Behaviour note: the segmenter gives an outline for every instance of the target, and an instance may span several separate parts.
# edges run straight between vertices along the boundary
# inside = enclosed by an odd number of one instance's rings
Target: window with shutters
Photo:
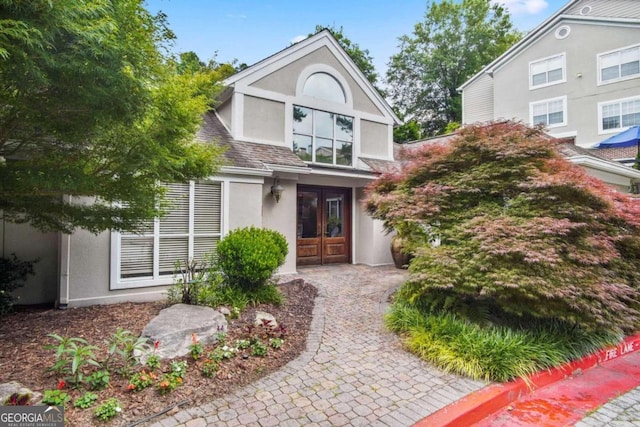
[[[566,82],[566,73],[565,54],[564,53],[557,55],[532,62],[529,65],[529,82],[530,90]]]
[[[172,283],[176,262],[184,262],[191,259],[202,261],[207,254],[214,253],[221,236],[221,207],[222,185],[218,182],[191,182],[187,184],[168,184],[166,198],[169,203],[168,214],[151,222],[140,233],[114,233],[117,261],[115,276],[117,280],[112,280],[112,289],[121,289],[168,284]]]

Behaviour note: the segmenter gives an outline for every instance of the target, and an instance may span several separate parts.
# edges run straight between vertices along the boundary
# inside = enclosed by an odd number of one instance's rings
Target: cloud
[[[492,3],[497,3],[501,4],[507,8],[510,13],[515,16],[522,15],[535,15],[539,13],[548,7],[547,1],[543,0],[492,0]]]
[[[295,36],[290,42],[291,44],[295,44],[306,39],[308,37],[305,35],[297,35],[299,36]]]

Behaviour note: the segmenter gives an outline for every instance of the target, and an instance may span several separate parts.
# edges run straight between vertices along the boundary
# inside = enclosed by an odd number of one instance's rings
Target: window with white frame
[[[529,79],[530,89],[544,87],[565,82],[566,81],[565,60],[565,53],[560,54],[529,63],[529,70],[530,77]]]
[[[221,236],[222,185],[218,182],[191,182],[186,184],[168,184],[166,196],[169,206],[167,214],[150,222],[146,228],[137,233],[117,233],[117,254],[116,281],[112,281],[112,288],[120,289],[159,285],[171,283],[177,260],[183,263],[191,259],[202,261],[207,254],[214,253]]]
[[[530,103],[530,123],[533,125],[537,125],[541,124],[548,128],[564,126],[567,124],[567,100],[566,95],[562,97],[556,98]]]
[[[299,106],[293,106],[293,151],[301,159],[308,162],[347,166],[353,166],[353,117],[313,109]]]
[[[611,52],[605,53],[598,55],[598,74],[599,84],[611,83],[632,78],[640,77],[640,45],[636,45]]]
[[[631,126],[640,125],[640,96],[634,98],[630,98],[599,103],[600,125],[600,129],[601,133],[605,133],[619,131],[627,128]]]

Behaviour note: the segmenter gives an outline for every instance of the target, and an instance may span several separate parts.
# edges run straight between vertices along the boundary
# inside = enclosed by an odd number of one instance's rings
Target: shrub
[[[528,319],[524,323],[515,318],[503,319],[502,326],[492,325],[483,326],[445,311],[428,312],[414,307],[402,301],[396,301],[384,319],[389,328],[402,334],[408,349],[422,359],[431,363],[443,370],[487,381],[505,381],[521,377],[571,361],[592,353],[598,349],[619,342],[621,336],[605,332],[596,333],[559,320],[549,319]]]
[[[286,240],[283,235],[273,230],[250,227],[232,230],[218,245],[218,264],[229,284],[246,289],[254,289],[264,285],[284,262],[288,251]]]
[[[170,304],[175,304],[179,303],[195,305],[207,305],[202,302],[203,294],[203,288],[207,286],[207,282],[211,283],[215,281],[215,277],[216,273],[214,269],[215,263],[212,256],[210,255],[203,260],[199,261],[192,259],[184,263],[177,261],[175,265],[175,275],[174,277],[175,283],[168,291],[168,300]]]
[[[482,310],[475,310],[478,303],[487,308],[493,306],[517,316],[545,319],[556,318],[585,329],[634,332],[640,325],[640,204],[632,198],[613,189],[562,157],[555,148],[556,143],[540,131],[517,123],[506,122],[483,126],[467,126],[448,144],[433,144],[412,152],[400,172],[384,174],[369,187],[366,205],[370,214],[384,222],[386,228],[401,230],[414,257],[410,266],[411,277],[401,290],[408,302],[421,307],[437,306],[463,317],[483,316]]]
[[[8,258],[0,257],[0,316],[4,315],[11,311],[14,298],[10,293],[23,286],[28,276],[34,274],[33,264],[38,260],[30,261],[22,261],[18,259],[14,252]]]

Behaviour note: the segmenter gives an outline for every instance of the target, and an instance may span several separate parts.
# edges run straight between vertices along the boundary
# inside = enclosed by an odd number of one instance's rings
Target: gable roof
[[[622,8],[615,9],[615,13],[611,13],[612,9],[601,8],[601,12],[596,9],[593,13],[585,15],[580,13],[581,8],[587,6],[593,7],[599,3],[604,4],[608,0],[600,0],[600,2],[592,0],[571,0],[551,16],[526,34],[522,39],[493,61],[487,65],[461,85],[457,90],[462,91],[468,86],[484,74],[489,74],[491,77],[495,71],[503,65],[518,56],[521,52],[547,33],[549,29],[561,21],[566,20],[572,20],[577,22],[592,23],[608,23],[615,22],[633,25],[640,25],[640,19],[632,14],[624,13]],[[625,0],[630,3],[630,7],[625,9],[629,9],[638,10],[637,0]],[[594,14],[595,13],[603,13],[599,16]]]
[[[363,91],[380,110],[384,112],[397,124],[403,123],[394,112],[392,108],[368,80],[346,52],[329,31],[325,29],[264,59],[249,67],[227,78],[223,83],[227,86],[233,86],[243,81],[254,82],[271,73],[273,67],[280,63],[284,66],[309,53],[315,51],[323,46],[327,47]]]

